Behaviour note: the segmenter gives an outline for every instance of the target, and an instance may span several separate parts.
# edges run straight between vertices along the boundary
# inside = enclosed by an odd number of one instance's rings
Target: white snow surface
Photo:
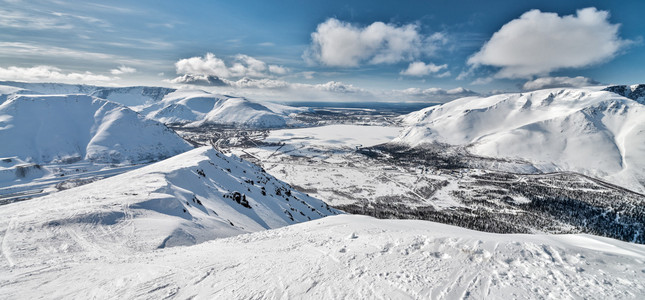
[[[526,159],[546,171],[574,171],[600,177],[626,187],[645,192],[645,121],[645,106],[633,100],[596,88],[543,89],[529,93],[505,94],[482,98],[478,97],[467,97],[409,114],[403,120],[409,125],[394,141],[416,146],[426,143],[439,142],[457,145],[465,145],[474,154],[487,156]]]
[[[124,249],[126,242],[105,237],[115,234],[107,228],[103,230],[61,222],[57,225],[23,223],[23,215],[0,220],[3,236],[2,253],[4,257],[0,262],[0,298],[131,299],[460,299],[464,298],[487,299],[637,299],[645,296],[645,246],[588,235],[508,235],[484,233],[426,221],[379,220],[368,217],[351,215],[334,216],[285,227],[206,242],[198,245],[141,251]],[[50,238],[34,245],[22,241],[23,237],[31,241],[34,235]],[[68,211],[79,209],[75,206]]]
[[[17,157],[23,160],[39,163],[62,161],[75,161],[83,159],[99,162],[144,162],[162,159],[187,151],[192,147],[171,130],[159,122],[147,119],[126,107],[116,103],[85,95],[12,95],[0,107],[0,157]]]
[[[356,146],[368,147],[388,142],[397,136],[402,129],[401,127],[389,126],[372,126],[350,125],[328,125],[324,126],[304,128],[275,130],[270,132],[268,137],[263,141],[268,142],[281,143],[305,146],[328,146],[341,148],[344,147],[354,148]]]
[[[243,98],[214,94],[199,90],[179,90],[165,96],[163,100],[137,109],[149,118],[168,124],[181,124],[194,127],[206,124],[221,124],[263,128],[279,128],[296,123],[288,116],[293,113],[305,110],[272,103],[259,103]]]
[[[188,245],[218,238],[279,227],[338,213],[323,202],[291,189],[288,185],[267,174],[260,168],[234,156],[226,156],[209,147],[201,147],[160,162],[149,165],[133,171],[39,198],[0,206],[0,217],[10,229],[3,237],[3,249],[23,256],[25,247],[37,246],[36,253],[83,251],[84,246],[122,251],[140,251],[182,245]],[[250,207],[246,207],[230,197],[236,192],[241,193]]]

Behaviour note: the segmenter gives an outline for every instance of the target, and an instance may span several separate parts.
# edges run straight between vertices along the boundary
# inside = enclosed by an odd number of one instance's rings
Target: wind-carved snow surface
[[[38,246],[33,255],[45,255],[50,252],[57,253],[71,253],[107,249],[118,251],[150,250],[164,247],[194,244],[213,239],[280,227],[339,213],[322,202],[297,191],[266,173],[259,167],[233,156],[227,156],[209,147],[202,147],[133,171],[43,197],[2,206],[0,213],[4,228],[3,249],[18,256],[26,255],[25,247]]]
[[[91,225],[75,226],[62,222],[58,225],[24,224],[21,214],[12,218],[1,218],[3,240],[0,264],[0,298],[33,298],[206,299],[375,299],[489,299],[527,299],[532,298],[575,299],[637,299],[645,296],[645,246],[587,235],[512,235],[490,234],[424,221],[383,220],[351,215],[335,216],[276,229],[211,241],[187,247],[175,247],[151,251],[136,251],[123,249],[130,241],[105,239],[114,233],[105,225],[99,224],[104,230],[91,230]],[[22,238],[33,239],[33,235],[50,238],[37,244],[22,242]],[[124,228],[136,233],[131,224],[124,224]]]
[[[80,160],[109,163],[134,162],[147,162],[163,159],[191,149],[190,145],[184,141],[175,133],[159,122],[147,119],[126,107],[116,103],[85,95],[13,95],[0,106],[0,140],[3,144],[0,148],[0,157],[17,157],[23,160],[38,163],[61,162],[72,162]]]
[[[543,171],[574,171],[600,177],[626,187],[641,191],[645,190],[645,113],[645,106],[635,101],[598,88],[580,88],[576,89],[550,89],[518,94],[503,94],[484,98],[476,97],[464,98],[409,114],[403,119],[409,126],[393,141],[413,145],[437,142],[455,145],[466,145],[472,153],[485,156],[526,159]]]
[[[289,117],[290,114],[307,110],[270,103],[259,103],[243,98],[212,94],[204,91],[196,90],[179,90],[165,96],[163,100],[138,109],[140,113],[166,124],[178,124],[193,127],[212,124],[225,125],[232,125],[257,128],[279,128],[298,123]]]

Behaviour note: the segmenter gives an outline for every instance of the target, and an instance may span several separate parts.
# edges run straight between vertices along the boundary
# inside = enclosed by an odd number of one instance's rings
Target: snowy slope
[[[99,162],[144,162],[162,159],[189,150],[190,146],[171,130],[154,120],[148,120],[123,105],[84,95],[16,95],[11,97],[0,106],[0,140],[3,144],[0,148],[0,157],[17,157],[24,160],[39,163],[75,161],[84,159]]]
[[[409,126],[393,141],[414,145],[437,142],[459,145],[467,145],[472,153],[485,156],[516,158],[529,160],[544,171],[564,170],[581,172],[605,178],[621,185],[642,191],[645,180],[645,122],[645,107],[633,100],[596,88],[550,89],[521,94],[503,94],[485,98],[473,97],[464,98],[409,114],[404,120]]]
[[[263,104],[251,101],[247,99],[213,94],[198,90],[179,90],[166,96],[163,100],[140,109],[141,113],[152,119],[168,124],[183,124],[189,126],[198,126],[206,124],[218,124],[235,125],[247,127],[272,128],[284,127],[295,122],[289,118],[289,114],[303,110],[276,104]]]
[[[191,299],[530,299],[638,299],[645,296],[645,246],[586,235],[511,235],[489,234],[425,221],[380,220],[359,216],[346,215],[331,217],[277,229],[212,241],[188,247],[177,247],[148,252],[127,252],[104,243],[82,230],[60,231],[55,243],[19,246],[15,241],[41,231],[42,227],[34,226],[32,232],[22,228],[22,223],[2,220],[4,258],[0,262],[0,298],[46,298]],[[97,231],[98,236],[111,233],[107,231]]]
[[[202,147],[145,167],[93,183],[52,194],[48,196],[6,205],[0,207],[0,219],[11,222],[13,236],[26,235],[16,239],[4,236],[4,246],[12,248],[15,253],[29,245],[42,245],[43,254],[50,246],[65,252],[81,251],[88,244],[111,249],[148,250],[172,246],[200,243],[207,240],[284,226],[337,213],[323,202],[291,189],[288,185],[267,174],[260,168],[233,156],[226,156],[208,147]],[[241,199],[235,199],[235,192],[240,193]],[[37,232],[28,234],[34,228],[38,228]]]

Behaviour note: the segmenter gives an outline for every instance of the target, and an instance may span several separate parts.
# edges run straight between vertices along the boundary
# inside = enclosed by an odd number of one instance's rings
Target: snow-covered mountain
[[[0,140],[3,144],[0,148],[0,157],[17,157],[23,160],[37,163],[64,162],[83,160],[112,163],[125,162],[146,162],[163,159],[191,149],[190,145],[184,141],[175,133],[159,122],[147,119],[126,107],[116,103],[85,95],[12,95],[0,107]]]
[[[132,250],[145,250],[198,243],[208,240],[279,227],[339,213],[321,201],[294,190],[288,185],[267,174],[261,168],[233,156],[227,156],[208,147],[202,147],[124,174],[31,200],[5,205],[0,212],[2,222],[11,220],[11,229],[13,236],[28,235],[15,240],[5,233],[4,246],[17,250],[29,245],[40,245],[44,255],[50,246],[63,252],[84,251],[91,244],[108,249],[120,248]],[[34,234],[26,234],[34,228],[39,228]]]
[[[192,127],[204,125],[231,125],[244,127],[265,128],[280,128],[299,123],[289,116],[294,113],[308,111],[306,109],[265,102],[261,103],[252,101],[245,98],[214,94],[201,90],[138,86],[130,87],[108,87],[52,83],[35,83],[0,81],[0,104],[13,95],[19,94],[62,95],[82,94],[120,103],[150,118],[166,124],[183,125]]]
[[[151,251],[125,251],[122,247],[130,242],[107,238],[114,234],[109,226],[98,224],[103,230],[92,231],[92,223],[81,214],[76,218],[80,224],[58,222],[25,224],[21,215],[13,220],[3,215],[0,225],[4,238],[1,264],[0,298],[33,298],[206,299],[438,299],[487,298],[512,299],[552,298],[557,299],[638,299],[645,296],[645,273],[643,269],[645,246],[587,235],[508,235],[484,233],[426,221],[380,220],[367,217],[347,215],[329,217],[282,228],[211,241],[187,247],[175,247]],[[136,220],[132,223],[124,222],[121,229],[135,234],[139,233]],[[86,203],[97,201],[89,198],[68,210],[74,210]],[[31,245],[34,236],[45,237],[49,237]],[[33,204],[30,209],[39,209]]]
[[[153,103],[139,110],[141,113],[152,119],[168,124],[180,124],[193,127],[208,124],[219,124],[261,128],[280,128],[295,123],[289,116],[291,113],[303,111],[303,109],[268,103],[257,103],[244,98],[234,97],[214,94],[199,90],[179,90],[165,96],[162,101]]]
[[[543,171],[567,170],[580,172],[601,177],[623,186],[643,191],[645,178],[645,106],[633,100],[600,88],[554,89],[541,90],[528,93],[505,94],[482,98],[478,97],[462,98],[442,105],[430,107],[408,115],[403,119],[409,126],[394,141],[415,146],[435,142],[466,146],[475,155],[523,159],[531,162]]]
[[[161,87],[146,87],[142,86],[126,87],[105,87],[88,85],[53,83],[33,83],[5,81],[0,81],[0,86],[10,87],[27,91],[32,94],[51,95],[80,94],[89,95],[119,103],[128,106],[136,106],[153,103],[162,100],[164,96],[177,90],[174,89]],[[4,89],[0,88],[0,94],[8,94],[16,92],[9,89]]]

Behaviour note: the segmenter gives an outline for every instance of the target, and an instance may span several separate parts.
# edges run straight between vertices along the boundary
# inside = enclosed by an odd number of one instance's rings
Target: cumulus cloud
[[[468,64],[473,66],[487,65],[501,68],[494,77],[498,78],[530,78],[535,75],[545,75],[554,70],[565,68],[580,68],[603,62],[613,58],[619,50],[632,42],[620,38],[618,32],[620,25],[609,23],[609,11],[600,11],[595,8],[586,8],[577,11],[575,15],[559,16],[555,13],[546,13],[536,9],[526,12],[517,19],[513,20],[502,26],[480,50],[468,59]]]
[[[86,72],[82,73],[70,72],[65,73],[61,69],[51,66],[46,66],[38,66],[27,68],[12,66],[6,68],[0,67],[0,79],[5,80],[12,80],[34,82],[50,81],[65,82],[71,82],[86,81],[84,82],[110,81],[116,79],[108,76]]]
[[[272,74],[279,75],[283,75],[287,73],[288,69],[284,67],[276,65],[269,65],[262,61],[247,55],[239,54],[235,56],[233,60],[228,64],[223,60],[217,57],[212,53],[208,53],[202,57],[193,57],[179,60],[175,64],[177,74],[185,74],[207,76],[215,76],[219,78],[250,77],[260,78],[269,76]]]
[[[433,87],[424,89],[418,88],[411,88],[400,90],[394,90],[386,94],[390,97],[394,97],[406,101],[419,101],[440,103],[464,97],[480,95],[479,94],[471,90],[461,87],[445,90],[447,89]]]
[[[420,61],[416,61],[409,64],[408,68],[400,72],[401,75],[414,76],[425,76],[430,74],[435,73],[447,68],[447,64],[440,65],[436,65],[432,63],[425,63]],[[444,77],[450,75],[449,71],[448,73],[440,74]]]
[[[329,81],[329,82],[321,84],[309,85],[314,89],[322,91],[337,93],[366,93],[367,91],[363,89],[354,86],[350,84],[346,84],[341,82],[335,81]]]
[[[129,67],[123,65],[115,69],[110,70],[110,73],[114,75],[117,75],[135,73],[137,70],[135,68]]]
[[[186,84],[208,86],[226,86],[230,84],[226,81],[221,79],[215,76],[209,75],[199,75],[185,74],[175,78],[171,80],[167,80],[167,82],[178,84]],[[164,76],[161,73],[160,76]]]
[[[284,67],[275,65],[269,65],[268,68],[269,68],[269,72],[278,75],[284,75],[288,73],[288,69]]]
[[[546,77],[538,78],[534,80],[528,81],[522,86],[522,89],[527,90],[534,90],[550,88],[569,87],[579,87],[597,85],[600,83],[593,79],[581,76],[576,77]]]
[[[229,81],[229,85],[238,88],[244,88],[265,89],[282,89],[290,87],[291,84],[285,81],[265,78],[261,79],[254,79],[245,77],[236,81]]]
[[[231,80],[210,75],[196,75],[187,74],[168,80],[164,81],[175,84],[185,84],[218,87],[229,87],[238,90],[263,90],[272,91],[280,90],[286,92],[318,92],[340,94],[371,94],[366,90],[353,85],[335,81],[331,81],[324,83],[317,84],[293,83],[281,80],[266,78],[254,78],[244,77],[238,80]]]
[[[227,78],[231,76],[228,68],[223,60],[218,58],[213,53],[208,53],[203,57],[193,57],[179,60],[175,64],[177,74],[208,75]]]
[[[358,27],[346,22],[331,18],[317,26],[316,31],[311,34],[312,43],[304,55],[307,60],[321,63],[328,66],[343,67],[355,67],[365,62],[371,64],[393,63],[414,60],[422,54],[430,54],[435,51],[438,45],[445,42],[445,37],[440,33],[436,33],[430,36],[425,36],[420,33],[417,25],[411,24],[400,26],[376,22],[366,27]]]

